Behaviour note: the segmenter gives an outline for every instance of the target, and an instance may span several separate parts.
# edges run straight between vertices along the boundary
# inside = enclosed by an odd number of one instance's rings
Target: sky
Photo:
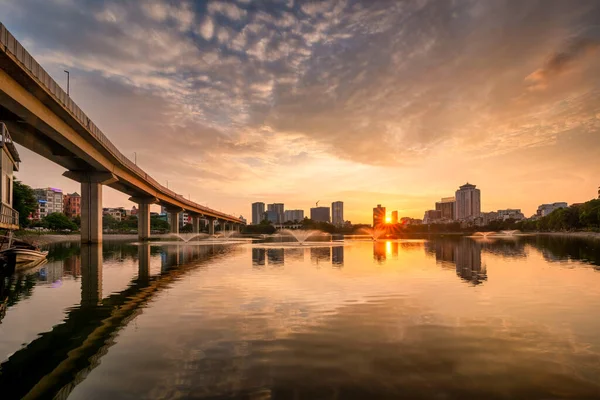
[[[345,218],[355,223],[370,222],[373,208],[379,203],[403,216],[419,218],[441,198],[454,195],[459,186],[469,181],[481,190],[482,211],[521,207],[526,216],[533,214],[539,204],[559,201],[582,202],[597,197],[600,175],[600,1],[514,0],[432,0],[222,1],[0,0],[0,20],[63,88],[69,71],[71,96],[118,148],[158,181],[200,203],[225,212],[251,217],[251,202],[284,202],[286,209],[304,209],[340,200],[345,202]],[[34,187],[60,187],[69,192],[79,190],[77,183],[62,177],[63,168],[19,146],[22,162],[17,178]],[[130,206],[127,196],[107,187],[102,198],[105,206]]]

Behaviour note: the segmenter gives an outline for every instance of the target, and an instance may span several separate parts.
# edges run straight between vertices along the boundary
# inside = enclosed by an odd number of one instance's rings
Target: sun
[[[392,219],[392,218],[388,216],[388,218],[387,216],[385,220],[386,222],[387,223],[391,223]]]

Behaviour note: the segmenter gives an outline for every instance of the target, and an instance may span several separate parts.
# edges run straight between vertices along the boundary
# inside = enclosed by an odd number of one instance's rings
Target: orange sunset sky
[[[539,204],[558,201],[581,202],[596,197],[600,179],[600,3],[596,1],[292,1],[144,1],[0,0],[1,21],[59,83],[66,87],[65,69],[70,71],[71,97],[121,150],[162,184],[209,207],[249,218],[252,201],[281,202],[289,209],[309,209],[319,199],[321,205],[344,200],[346,220],[370,223],[372,208],[379,203],[403,216],[422,218],[424,211],[468,181],[481,189],[482,211],[521,207],[526,216],[533,214]],[[68,192],[79,191],[78,184],[61,176],[64,169],[19,146],[23,163],[16,177],[32,187],[59,187]],[[131,206],[127,196],[106,187],[104,206]]]

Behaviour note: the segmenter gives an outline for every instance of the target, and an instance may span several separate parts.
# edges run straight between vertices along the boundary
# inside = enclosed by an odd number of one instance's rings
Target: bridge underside
[[[0,23],[2,44],[0,54],[0,121],[5,123],[14,141],[26,148],[64,167],[67,171],[64,175],[81,183],[82,201],[82,242],[93,243],[102,241],[101,219],[102,215],[102,186],[106,185],[131,196],[131,200],[139,204],[143,212],[139,220],[139,239],[147,239],[150,235],[149,205],[158,203],[166,205],[175,214],[185,210],[196,218],[202,216],[212,221],[209,227],[214,225],[215,220],[236,225],[242,223],[239,219],[203,207],[184,198],[163,187],[119,153],[103,134],[99,133],[91,122],[57,86],[46,73],[43,85],[39,79],[41,67],[32,59],[24,56],[25,50],[17,51],[18,57],[7,51],[6,31]],[[20,62],[22,56],[27,62]]]

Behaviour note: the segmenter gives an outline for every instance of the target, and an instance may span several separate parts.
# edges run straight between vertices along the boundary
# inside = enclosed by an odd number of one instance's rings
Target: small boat
[[[48,255],[48,251],[41,251],[37,246],[18,240],[12,240],[9,247],[0,251],[0,255],[8,258],[15,257],[16,263],[17,264],[29,263],[33,261],[37,261],[45,259]]]
[[[29,263],[35,261],[39,261],[44,259],[48,256],[48,251],[42,251],[38,249],[29,249],[25,248],[14,247],[3,252],[8,255],[11,254],[16,254],[16,264]]]

